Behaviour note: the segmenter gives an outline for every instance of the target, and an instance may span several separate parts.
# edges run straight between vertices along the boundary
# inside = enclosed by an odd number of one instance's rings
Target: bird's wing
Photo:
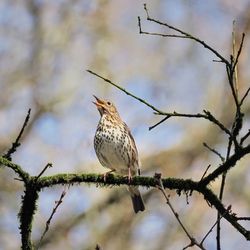
[[[135,141],[133,137],[129,128],[125,122],[124,125],[125,128],[128,132],[129,138],[131,142],[132,146],[131,144],[132,148],[132,159],[131,159],[134,164],[135,162],[137,166],[136,166],[138,169],[138,175],[140,175],[140,163],[138,155],[138,151],[136,146]]]

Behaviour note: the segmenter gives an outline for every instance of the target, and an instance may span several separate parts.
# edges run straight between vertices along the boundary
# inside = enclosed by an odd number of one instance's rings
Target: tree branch
[[[108,175],[104,182],[103,175],[93,174],[61,174],[37,178],[37,176],[31,177],[25,172],[23,171],[21,167],[13,163],[2,157],[0,157],[0,163],[13,169],[25,182],[25,190],[21,209],[19,214],[22,239],[23,249],[32,249],[31,238],[32,219],[36,209],[36,202],[38,198],[38,193],[42,188],[49,187],[60,184],[91,183],[97,184],[100,186],[129,185],[127,177],[115,175]],[[206,186],[218,176],[229,169],[234,166],[237,161],[246,154],[250,152],[250,144],[246,147],[241,149],[238,153],[233,155],[213,172],[201,180],[197,182],[190,180],[177,179],[173,178],[162,179],[162,184],[164,188],[172,189],[180,191],[196,191],[203,194],[206,201],[217,209],[218,212],[243,235],[244,235],[247,240],[250,240],[250,232],[240,225],[237,221],[234,216],[230,214],[215,194],[209,189]],[[150,177],[136,176],[131,181],[130,185],[138,185],[146,187],[155,187],[159,184],[155,179]]]
[[[46,223],[46,226],[42,235],[38,243],[37,248],[37,250],[40,246],[43,239],[47,232],[48,232],[51,221],[58,208],[61,204],[63,201],[64,196],[66,195],[66,191],[64,190],[61,194],[61,195],[58,201],[55,202],[56,204],[52,211],[50,216]]]
[[[237,53],[237,55],[235,59],[235,61],[233,65],[233,69],[231,70],[235,71],[235,69],[238,63],[239,57],[241,53],[243,46],[245,36],[245,32],[244,34],[243,32],[240,45],[239,49]]]
[[[182,248],[185,249],[189,248],[188,247],[196,245],[198,247],[203,250],[205,250],[205,248],[201,245],[203,244],[199,244],[195,238],[190,234],[186,227],[181,220],[178,213],[175,210],[173,206],[170,201],[169,195],[166,194],[162,181],[161,176],[161,174],[156,173],[154,178],[155,178],[158,183],[157,187],[162,193],[166,201],[166,203],[169,207],[171,211],[175,217],[181,227],[189,239],[190,240],[190,244],[186,247]]]
[[[164,23],[158,20],[151,18],[149,15],[146,4],[144,4],[144,9],[147,15],[147,20],[158,24],[166,27],[170,29],[170,30],[174,30],[176,32],[181,34],[180,38],[189,38],[187,39],[193,40],[200,44],[205,48],[209,50],[218,57],[221,61],[222,62],[229,66],[230,64],[228,60],[227,60],[220,54],[214,49],[205,42],[194,36],[182,30],[172,26],[165,22]],[[143,33],[142,29],[140,27],[140,33]],[[169,34],[168,36],[170,36]],[[182,37],[183,36],[185,37]]]
[[[37,206],[36,205],[38,198],[39,198],[38,193],[39,192],[35,183],[32,178],[31,178],[28,183],[25,184],[25,189],[24,194],[22,197],[22,203],[19,214],[18,215],[20,222],[20,230],[22,246],[22,250],[33,250],[34,248],[32,242],[31,235],[33,223],[33,218],[36,211]]]
[[[30,116],[31,109],[29,109],[24,122],[20,131],[14,143],[12,143],[12,146],[8,151],[3,157],[9,160],[11,160],[11,156],[21,144],[19,143],[21,142],[19,142],[21,138],[25,128],[27,126]]]
[[[205,177],[201,180],[201,184],[206,186],[207,185],[212,181],[213,181],[219,176],[234,166],[235,166],[236,162],[242,158],[245,155],[250,153],[250,145],[240,149],[235,154],[230,157],[215,170],[210,174],[206,177]]]
[[[122,91],[128,95],[136,99],[142,103],[146,105],[152,109],[153,110],[159,113],[163,112],[161,111],[152,105],[147,102],[143,99],[136,96],[129,92],[124,88],[123,88],[117,84],[116,84],[108,79],[90,70],[85,70],[88,72],[91,74],[92,74],[100,78],[106,82],[114,86]]]
[[[21,179],[23,181],[26,183],[27,183],[30,177],[30,176],[27,172],[23,170],[21,166],[18,165],[13,163],[4,157],[0,157],[0,164],[6,167],[10,168],[15,171],[14,172],[18,174],[18,175]]]
[[[155,178],[139,176],[133,177],[129,185],[127,177],[120,176],[111,174],[107,176],[105,182],[102,174],[59,174],[54,176],[42,177],[36,180],[36,188],[39,190],[46,187],[50,187],[54,185],[63,184],[88,183],[92,183],[97,184],[100,186],[108,186],[133,185],[138,185],[149,188],[150,187],[157,187],[158,183]],[[162,183],[164,187],[169,189],[181,191],[196,191],[203,194],[206,201],[217,209],[221,215],[243,235],[244,235],[247,240],[250,240],[250,232],[243,227],[235,220],[235,216],[231,215],[224,206],[215,194],[208,188],[206,186],[211,177],[209,176],[200,181],[196,182],[188,179],[187,180],[179,179],[172,178],[162,179]],[[231,164],[234,158],[230,160],[230,164],[223,166],[224,168]],[[246,150],[250,151],[250,145]],[[212,176],[216,175],[212,173]],[[224,172],[223,168],[221,171]],[[243,152],[246,154],[246,151]]]
[[[171,117],[179,117],[198,118],[202,118],[208,120],[217,126],[232,138],[237,148],[239,146],[237,141],[236,138],[233,138],[231,133],[229,129],[228,129],[208,111],[207,110],[203,110],[204,114],[199,113],[195,114],[188,114],[175,112],[175,111],[171,113],[169,112],[165,112],[158,109],[144,100],[136,96],[128,91],[117,84],[90,70],[86,71],[100,78],[106,82],[114,86],[122,91],[128,95],[136,99],[142,103],[146,105],[156,112],[153,114],[166,116],[161,121],[154,125],[148,128],[150,130],[154,128]]]

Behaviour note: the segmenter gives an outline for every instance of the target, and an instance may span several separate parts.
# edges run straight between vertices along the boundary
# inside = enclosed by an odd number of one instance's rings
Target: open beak
[[[103,101],[94,95],[93,95],[96,100],[97,101],[93,102],[97,107],[98,108],[99,108],[103,107],[104,103]]]

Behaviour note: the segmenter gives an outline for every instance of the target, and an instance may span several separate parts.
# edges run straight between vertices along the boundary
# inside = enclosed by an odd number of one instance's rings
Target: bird
[[[95,101],[93,102],[96,106],[100,114],[100,119],[96,131],[94,138],[94,148],[98,159],[102,166],[111,170],[104,174],[104,180],[106,180],[106,175],[112,172],[121,175],[128,175],[129,184],[133,176],[140,175],[140,162],[138,157],[138,153],[134,139],[127,125],[121,118],[115,106],[112,102],[105,100],[100,99],[94,95]],[[129,185],[128,188],[132,201],[134,212],[137,213],[140,211],[144,211],[145,207],[138,187]]]

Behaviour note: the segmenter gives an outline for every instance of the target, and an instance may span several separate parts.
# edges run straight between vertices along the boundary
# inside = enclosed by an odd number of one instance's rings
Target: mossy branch
[[[163,187],[174,190],[179,194],[183,191],[185,193],[189,192],[196,191],[202,194],[207,202],[212,206],[216,208],[218,212],[248,240],[250,240],[250,231],[247,230],[238,223],[236,218],[234,214],[229,210],[225,207],[215,194],[201,181],[196,182],[190,179],[164,178],[166,179],[162,179]],[[125,177],[111,174],[106,177],[106,182],[103,178],[103,175],[99,174],[94,174],[91,173],[87,174],[60,174],[52,176],[42,177],[37,180],[37,188],[41,188],[50,187],[54,185],[63,184],[72,184],[81,183],[96,184],[101,187],[106,186],[113,186],[128,185],[128,179]],[[132,179],[129,185],[139,185],[147,188],[152,187],[157,187],[158,182],[155,178],[151,177],[137,176]]]
[[[34,248],[32,242],[31,236],[33,223],[33,218],[36,211],[37,206],[36,204],[39,197],[39,192],[33,178],[31,178],[28,183],[28,184],[25,185],[25,189],[24,194],[22,197],[22,203],[20,211],[18,215],[20,222],[20,228],[22,246],[22,250],[33,250]]]
[[[102,174],[87,173],[81,174],[59,174],[51,176],[31,176],[21,168],[22,167],[0,156],[0,162],[1,164],[14,170],[25,183],[25,188],[24,195],[22,198],[22,204],[19,215],[20,221],[20,226],[22,241],[22,248],[26,250],[33,249],[31,238],[31,233],[33,217],[36,210],[36,203],[38,199],[40,190],[47,187],[51,187],[55,185],[76,184],[84,183],[95,184],[100,187],[107,186],[134,185],[139,185],[148,188],[153,187],[157,187],[159,181],[153,177],[137,176],[133,178],[129,185],[127,177],[111,174],[107,176],[105,182]],[[206,177],[199,181],[195,181],[188,179],[166,178],[162,180],[163,187],[169,189],[176,190],[179,195],[182,192],[186,193],[189,192],[196,191],[202,194],[207,202],[212,206],[214,206],[221,215],[243,235],[244,235],[247,240],[250,240],[250,232],[239,224],[234,214],[229,211],[222,203],[214,193],[214,192],[207,187],[208,184],[223,173],[235,165],[237,161],[250,152],[250,145],[249,145],[241,149],[222,164],[214,171]]]
[[[36,176],[31,176],[21,168],[22,167],[9,161],[3,157],[0,157],[0,163],[14,170],[24,182],[25,186],[24,195],[22,198],[22,205],[19,213],[20,223],[20,227],[22,242],[22,249],[29,250],[33,248],[31,236],[33,217],[36,210],[36,203],[39,197],[40,190],[47,187],[51,187],[55,185],[59,185],[71,184],[71,185],[83,183],[94,184],[100,187],[107,186],[112,186],[129,185],[127,177],[111,174],[107,176],[105,182],[102,174],[87,173],[79,174],[59,174],[51,176],[40,177]],[[202,194],[207,202],[212,206],[214,206],[221,215],[243,235],[244,235],[247,240],[250,240],[250,232],[239,224],[235,215],[225,207],[215,194],[207,186],[210,182],[227,170],[234,166],[236,162],[246,154],[250,152],[250,144],[247,147],[243,148],[232,156],[209,175],[200,181],[195,181],[188,179],[166,178],[162,180],[163,187],[169,189],[176,190],[179,195],[182,192],[187,193],[196,191]],[[157,187],[158,181],[154,177],[136,176],[131,180],[130,185],[139,185],[148,188],[153,187]]]
[[[27,172],[22,169],[22,167],[12,162],[4,157],[0,157],[0,166],[3,165],[6,167],[11,168],[16,173],[17,173],[21,180],[25,182],[26,183],[27,183],[30,177],[30,176]]]

